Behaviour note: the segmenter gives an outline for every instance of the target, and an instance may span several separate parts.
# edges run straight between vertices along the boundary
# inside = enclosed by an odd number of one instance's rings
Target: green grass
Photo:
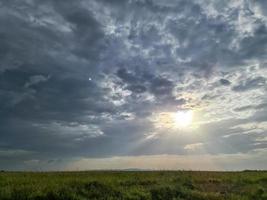
[[[180,200],[219,200],[223,199],[228,200],[267,200],[267,172],[208,172],[174,171],[140,172],[131,172],[101,171],[95,172],[51,172],[47,173],[7,172],[0,172],[0,200],[99,200]]]

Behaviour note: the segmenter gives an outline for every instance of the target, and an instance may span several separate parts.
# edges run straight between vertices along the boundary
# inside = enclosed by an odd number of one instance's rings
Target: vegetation
[[[3,200],[223,200],[267,200],[267,172],[248,171],[242,172],[205,172],[173,171],[141,172],[95,171],[93,172],[51,172],[47,173],[19,172],[0,172],[0,199]]]

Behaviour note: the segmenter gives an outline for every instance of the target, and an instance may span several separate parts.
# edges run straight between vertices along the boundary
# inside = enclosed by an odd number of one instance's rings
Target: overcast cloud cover
[[[251,169],[267,169],[267,9],[267,2],[263,0],[89,0],[66,0],[62,1],[50,0],[0,0],[0,168],[14,170],[60,170],[129,168],[174,169],[224,169],[228,170]],[[192,110],[194,114],[194,121],[191,128],[181,129],[176,127],[163,116],[180,110]]]

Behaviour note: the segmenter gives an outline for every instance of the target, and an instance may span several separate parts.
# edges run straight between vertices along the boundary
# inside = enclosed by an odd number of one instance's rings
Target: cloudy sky
[[[267,2],[263,0],[91,0],[66,0],[62,1],[48,0],[0,0],[0,169],[19,170],[68,170],[137,168],[150,169],[190,169],[215,170],[267,169],[267,9]]]

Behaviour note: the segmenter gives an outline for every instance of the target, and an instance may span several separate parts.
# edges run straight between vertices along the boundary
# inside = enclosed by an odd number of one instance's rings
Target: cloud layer
[[[77,167],[77,163],[82,163],[82,168],[93,168],[82,159],[109,159],[118,156],[133,160],[145,156],[169,155],[171,160],[176,156],[196,156],[200,154],[213,157],[219,156],[219,163],[227,162],[227,169],[231,169],[232,155],[247,157],[251,160],[247,165],[235,165],[233,169],[260,167],[264,165],[253,165],[253,159],[258,160],[259,152],[267,150],[267,101],[266,97],[267,61],[267,20],[266,3],[260,0],[254,1],[241,0],[235,1],[195,0],[191,1],[181,0],[176,1],[138,0],[89,1],[83,0],[58,2],[54,1],[27,0],[14,2],[0,1],[0,158],[0,168],[13,169],[28,169],[37,165],[59,167],[64,165]],[[166,118],[162,119],[163,114],[189,109],[194,111],[193,127],[183,130],[171,125]],[[149,167],[153,168],[156,162],[152,162]]]

